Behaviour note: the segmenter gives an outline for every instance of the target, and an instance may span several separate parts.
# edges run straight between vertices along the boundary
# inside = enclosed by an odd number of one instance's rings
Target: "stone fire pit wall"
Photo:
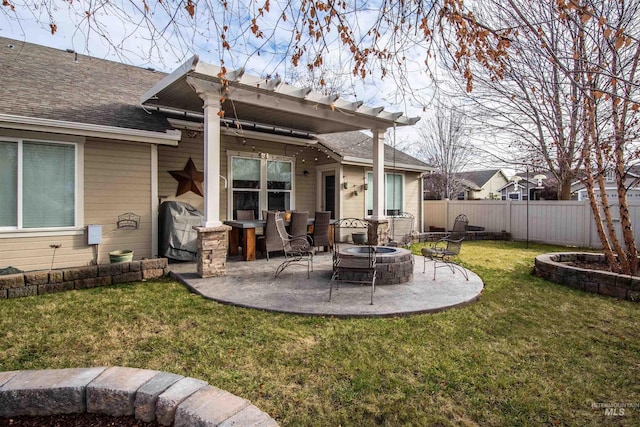
[[[567,253],[556,253],[539,255],[535,259],[534,273],[538,276],[553,282],[585,291],[638,302],[640,298],[640,277],[618,274],[610,272],[579,268],[567,264],[573,262],[604,262],[604,254],[597,254],[573,252]]]

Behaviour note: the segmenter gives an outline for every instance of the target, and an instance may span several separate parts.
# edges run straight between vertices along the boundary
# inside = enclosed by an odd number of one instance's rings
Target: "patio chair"
[[[330,286],[329,301],[331,301],[334,282],[338,291],[339,287],[339,283],[344,282],[361,284],[367,284],[371,286],[371,300],[370,304],[373,304],[373,299],[375,290],[376,270],[376,247],[370,244],[368,237],[370,235],[371,223],[365,220],[353,218],[338,219],[334,224],[333,265],[333,273],[330,282]],[[366,237],[363,245],[353,245],[353,237],[364,233]]]
[[[466,215],[462,214],[456,217],[453,229],[447,236],[433,243],[431,246],[422,248],[421,252],[424,258],[423,273],[426,273],[426,263],[431,260],[434,264],[434,281],[436,277],[437,268],[448,267],[454,275],[456,270],[460,271],[468,282],[468,275],[465,269],[456,262],[456,259],[459,255],[464,239],[466,238],[467,228],[469,221]]]
[[[319,211],[315,212],[314,227],[312,236],[314,244],[317,248],[321,246],[325,248],[324,250],[327,251],[331,244],[329,236],[329,224],[331,215],[331,211]]]
[[[390,231],[391,241],[389,246],[397,246],[408,247],[412,240],[412,237],[415,217],[411,214],[406,212],[399,212],[398,214],[390,218]]]
[[[279,236],[276,225],[276,211],[268,211],[266,217],[266,225],[264,229],[264,235],[258,236],[257,245],[260,252],[267,253],[265,254],[268,261],[270,252],[282,251],[282,242]]]
[[[307,236],[308,222],[308,212],[301,212],[295,211],[291,213],[290,224],[290,235],[294,237]],[[292,243],[293,244],[304,242],[304,240],[300,240]]]
[[[276,213],[275,218],[276,228],[281,240],[281,247],[284,252],[285,260],[278,267],[275,274],[276,279],[290,264],[305,262],[307,263],[307,278],[310,278],[310,271],[313,271],[313,252],[312,241],[306,234],[302,236],[291,236],[286,230],[282,213]]]

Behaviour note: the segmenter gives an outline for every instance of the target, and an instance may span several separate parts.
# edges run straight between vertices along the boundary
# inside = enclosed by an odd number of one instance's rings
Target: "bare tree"
[[[463,190],[463,182],[456,174],[464,170],[474,157],[474,150],[468,142],[468,131],[465,120],[465,116],[458,110],[454,108],[441,108],[436,111],[434,116],[421,124],[419,130],[420,140],[417,151],[417,155],[436,168],[436,172],[425,179],[425,183],[430,190],[444,199],[453,197]]]
[[[541,168],[551,173],[558,184],[557,199],[570,200],[572,183],[576,180],[582,167],[579,113],[582,95],[576,81],[561,70],[561,66],[574,70],[578,65],[578,59],[564,54],[571,49],[575,29],[566,26],[557,19],[558,11],[552,1],[529,2],[522,0],[515,0],[509,4],[496,0],[487,0],[478,3],[476,13],[497,28],[519,28],[518,36],[512,39],[509,58],[504,58],[505,70],[502,80],[485,71],[483,65],[477,62],[473,68],[475,85],[472,92],[466,93],[458,89],[452,96],[462,96],[466,103],[473,105],[469,119],[478,131],[493,136],[490,153],[503,162],[522,167],[524,162],[531,168]],[[523,16],[538,25],[537,32],[526,31],[522,27]],[[562,59],[565,64],[549,60],[549,50]],[[549,46],[541,43],[538,32],[547,34]]]
[[[519,96],[530,118],[529,127],[540,135],[534,148],[548,161],[553,159],[559,170],[569,170],[571,164],[585,167],[583,176],[596,222],[596,227],[607,259],[614,271],[635,275],[638,270],[637,250],[628,209],[626,175],[629,168],[638,158],[636,139],[640,130],[638,111],[639,88],[637,74],[640,57],[640,6],[637,2],[581,0],[526,2],[519,0],[508,0],[501,11],[519,25],[518,42],[528,42],[528,48],[521,54],[538,55],[543,78],[538,80],[519,79],[523,84],[511,93],[513,97]],[[617,188],[617,202],[609,202],[605,189],[604,175],[611,170],[615,173]],[[622,227],[622,243],[616,234],[611,207],[616,206]],[[555,158],[547,157],[552,151],[544,151],[553,146]],[[508,59],[520,65],[517,54]],[[540,13],[547,10],[551,11],[547,16]],[[540,114],[546,106],[546,115]],[[601,195],[598,202],[596,191]]]

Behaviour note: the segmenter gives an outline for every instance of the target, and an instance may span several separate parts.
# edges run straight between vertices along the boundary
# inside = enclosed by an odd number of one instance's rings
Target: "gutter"
[[[85,123],[31,117],[0,114],[0,128],[43,132],[118,140],[124,141],[148,143],[162,145],[177,146],[181,138],[181,132],[178,130],[168,130],[165,132],[158,132]]]
[[[432,170],[427,166],[422,167],[420,166],[401,163],[394,163],[389,161],[385,161],[384,164],[386,168],[396,169],[400,169],[405,171],[424,172]],[[344,156],[342,159],[342,163],[345,164],[361,166],[373,166],[373,160],[371,159],[360,158],[351,156]]]

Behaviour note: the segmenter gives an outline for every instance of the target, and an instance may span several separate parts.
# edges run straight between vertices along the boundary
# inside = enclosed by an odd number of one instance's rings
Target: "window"
[[[404,178],[402,174],[385,173],[385,185],[384,189],[385,211],[385,215],[390,216],[396,215],[403,211],[404,201]],[[367,211],[367,215],[373,215],[373,173],[368,171],[367,176],[368,188],[366,196]]]
[[[233,210],[234,214],[238,210],[254,210],[254,214],[258,212],[260,207],[261,173],[261,163],[260,159],[256,159],[233,157],[231,162],[232,178],[233,204]]]
[[[232,210],[234,219],[236,210],[254,210],[257,219],[262,209],[285,211],[291,209],[293,185],[293,164],[291,160],[279,158],[275,159],[253,157],[231,156]]]
[[[33,229],[74,227],[76,223],[76,144],[20,140],[13,141],[0,140],[0,180],[3,184],[0,193],[0,229]]]
[[[292,163],[289,161],[268,160],[267,163],[267,209],[283,211],[289,210],[291,205],[292,177]]]
[[[605,173],[605,181],[608,182],[615,182],[615,171],[613,170],[607,170]]]

